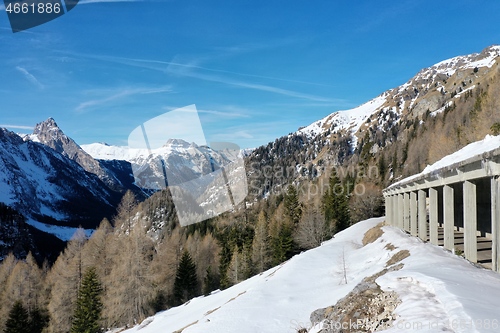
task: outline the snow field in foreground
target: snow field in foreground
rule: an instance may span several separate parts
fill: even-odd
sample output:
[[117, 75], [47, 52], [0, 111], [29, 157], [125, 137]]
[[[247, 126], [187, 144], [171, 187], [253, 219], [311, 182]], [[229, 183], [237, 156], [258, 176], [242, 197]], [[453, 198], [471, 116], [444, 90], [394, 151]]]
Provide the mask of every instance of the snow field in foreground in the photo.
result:
[[[393, 327], [389, 328], [384, 332], [500, 332], [500, 275], [491, 271], [476, 267], [464, 259], [433, 245], [421, 241], [393, 227], [383, 226], [383, 235], [372, 243], [362, 246], [364, 233], [385, 219], [375, 218], [355, 224], [318, 248], [307, 251], [278, 266], [223, 291], [216, 292], [209, 296], [196, 298], [181, 306], [159, 313], [126, 332], [157, 333], [173, 332], [184, 328], [183, 333], [204, 332], [224, 333], [229, 332], [296, 332], [300, 328], [311, 328], [315, 323], [310, 323], [309, 316], [315, 310], [333, 305], [352, 290], [363, 279], [384, 269], [388, 260], [400, 250], [409, 250], [410, 256], [402, 261], [404, 267], [400, 270], [387, 273], [375, 280], [384, 291], [396, 291], [402, 301], [395, 311], [398, 316]], [[346, 262], [347, 284], [343, 283], [342, 259]], [[390, 242], [396, 248], [390, 251], [387, 246]]]

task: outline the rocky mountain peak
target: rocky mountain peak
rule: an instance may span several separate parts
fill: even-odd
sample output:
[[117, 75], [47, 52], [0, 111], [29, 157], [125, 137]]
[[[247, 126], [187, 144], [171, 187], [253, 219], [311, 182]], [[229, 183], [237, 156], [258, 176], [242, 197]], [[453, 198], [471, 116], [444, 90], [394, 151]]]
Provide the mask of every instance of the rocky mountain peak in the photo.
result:
[[48, 118], [48, 119], [40, 123], [35, 126], [33, 134], [37, 137], [40, 142], [60, 153], [74, 160], [76, 155], [77, 155], [81, 149], [72, 139], [65, 135], [63, 131], [59, 128], [57, 124], [53, 118]]
[[49, 118], [46, 120], [36, 125], [33, 134], [38, 138], [39, 142], [49, 147], [79, 164], [81, 166], [88, 172], [95, 174], [113, 190], [121, 190], [121, 186], [108, 171], [100, 165], [100, 163], [87, 153], [72, 139], [65, 134], [58, 126], [53, 118]]
[[57, 131], [61, 131], [56, 122], [53, 118], [52, 119], [51, 117], [46, 120], [42, 122], [37, 124], [34, 129], [34, 134], [37, 135], [45, 133]]

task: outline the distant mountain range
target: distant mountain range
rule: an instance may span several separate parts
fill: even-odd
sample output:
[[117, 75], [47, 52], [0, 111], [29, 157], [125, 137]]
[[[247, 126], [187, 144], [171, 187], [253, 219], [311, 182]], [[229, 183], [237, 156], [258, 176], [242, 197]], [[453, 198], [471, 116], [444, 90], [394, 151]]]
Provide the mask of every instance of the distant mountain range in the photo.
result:
[[151, 174], [158, 178], [164, 177], [162, 170], [156, 168], [162, 158], [166, 162], [169, 174], [174, 176], [172, 181], [182, 182], [212, 171], [228, 161], [226, 156], [207, 147], [199, 147], [181, 140], [169, 140], [165, 146], [150, 153], [146, 150], [134, 150], [123, 147], [115, 147], [102, 144], [87, 145], [82, 148], [59, 128], [54, 119], [50, 118], [36, 125], [32, 135], [19, 135], [2, 128], [0, 134], [0, 202], [7, 205], [26, 218], [28, 225], [47, 233], [52, 234], [63, 240], [68, 240], [76, 229], [80, 226], [90, 231], [97, 227], [103, 218], [112, 218], [125, 191], [131, 190], [143, 200], [146, 196], [142, 189], [136, 186], [132, 168], [150, 169]]

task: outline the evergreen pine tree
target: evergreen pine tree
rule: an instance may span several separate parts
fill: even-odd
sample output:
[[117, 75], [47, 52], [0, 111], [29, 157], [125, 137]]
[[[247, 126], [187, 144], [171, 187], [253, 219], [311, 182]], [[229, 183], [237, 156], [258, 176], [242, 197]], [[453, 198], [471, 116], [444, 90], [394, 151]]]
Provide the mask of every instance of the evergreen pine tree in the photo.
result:
[[17, 301], [13, 306], [9, 314], [6, 324], [5, 333], [30, 333], [30, 325], [29, 316], [28, 312], [20, 301]]
[[294, 226], [297, 226], [300, 220], [302, 212], [302, 208], [298, 198], [298, 194], [296, 189], [293, 185], [289, 185], [286, 193], [284, 199], [284, 204], [285, 214], [290, 220]]
[[275, 236], [272, 240], [273, 260], [272, 264], [276, 265], [280, 264], [292, 257], [296, 248], [291, 227], [287, 224], [283, 224], [280, 229], [277, 236]]
[[156, 313], [166, 309], [168, 300], [166, 295], [165, 294], [162, 290], [159, 290], [154, 297], [150, 304], [153, 311]]
[[334, 224], [335, 215], [334, 196], [335, 191], [338, 191], [338, 188], [341, 184], [336, 172], [333, 168], [329, 181], [329, 185], [328, 190], [325, 194], [323, 198], [323, 209], [325, 217], [325, 221], [329, 224]]
[[490, 129], [492, 132], [492, 134], [496, 136], [500, 134], [500, 123], [496, 122], [490, 127]]
[[252, 245], [250, 244], [244, 244], [242, 253], [243, 267], [243, 279], [247, 279], [255, 275], [256, 271], [254, 263], [252, 257]]
[[227, 274], [228, 268], [230, 264], [231, 260], [232, 249], [230, 247], [228, 240], [227, 233], [222, 233], [219, 237], [218, 241], [221, 246], [221, 250], [219, 256], [220, 287], [223, 289], [227, 288], [231, 285]]
[[395, 177], [398, 170], [398, 158], [397, 151], [395, 151], [393, 158], [392, 165], [393, 173], [393, 177]]
[[210, 294], [210, 293], [218, 288], [218, 283], [216, 275], [213, 273], [211, 267], [209, 266], [206, 270], [203, 287], [203, 294], [206, 296]]
[[99, 322], [101, 317], [102, 307], [101, 297], [102, 289], [95, 267], [90, 267], [84, 275], [78, 296], [73, 321], [71, 328], [71, 333], [97, 333], [101, 331]]
[[229, 281], [231, 285], [235, 285], [243, 280], [243, 263], [242, 254], [240, 253], [237, 245], [235, 245], [234, 248], [231, 258], [231, 260], [230, 265], [229, 265], [227, 274]]
[[329, 180], [329, 189], [323, 199], [323, 207], [325, 216], [326, 226], [329, 229], [333, 229], [335, 233], [346, 229], [350, 224], [350, 216], [348, 202], [348, 192], [345, 186], [343, 186], [334, 169], [333, 168], [332, 174]]
[[199, 295], [199, 288], [197, 276], [196, 271], [196, 266], [191, 256], [188, 251], [184, 251], [178, 266], [177, 272], [174, 284], [174, 296], [176, 304], [181, 304], [185, 302], [194, 297]]
[[348, 197], [345, 195], [340, 195], [337, 199], [336, 218], [335, 233], [339, 232], [349, 227], [350, 225], [350, 215], [348, 201]]
[[45, 327], [47, 327], [49, 323], [49, 316], [47, 310], [36, 307], [29, 313], [30, 321], [30, 332], [33, 333], [41, 333]]
[[385, 179], [385, 175], [386, 173], [387, 167], [384, 154], [381, 154], [378, 164], [378, 169], [380, 177], [383, 181]]
[[267, 269], [269, 265], [270, 258], [269, 257], [270, 253], [269, 246], [269, 235], [267, 217], [264, 211], [260, 211], [258, 216], [258, 220], [254, 232], [254, 236], [252, 246], [252, 259], [255, 266], [255, 272], [260, 273]]
[[21, 301], [16, 301], [11, 309], [7, 320], [5, 329], [4, 333], [41, 333], [44, 328], [48, 326], [49, 316], [46, 310], [43, 310], [37, 307], [30, 311], [25, 308]]

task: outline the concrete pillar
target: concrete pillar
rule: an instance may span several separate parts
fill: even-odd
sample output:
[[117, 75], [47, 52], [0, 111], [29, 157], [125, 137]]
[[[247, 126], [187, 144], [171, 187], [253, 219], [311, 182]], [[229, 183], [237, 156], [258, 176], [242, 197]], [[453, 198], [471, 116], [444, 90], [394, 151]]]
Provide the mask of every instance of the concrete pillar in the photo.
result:
[[419, 190], [418, 193], [418, 235], [423, 241], [427, 241], [428, 236], [427, 233], [427, 222], [426, 201], [426, 192], [423, 190]]
[[386, 224], [388, 225], [392, 225], [391, 216], [390, 211], [391, 213], [391, 200], [390, 196], [384, 196], [385, 204], [385, 208]]
[[429, 188], [429, 219], [430, 227], [429, 225], [430, 237], [430, 242], [433, 244], [438, 245], [438, 191], [433, 188]]
[[392, 196], [392, 205], [391, 203], [392, 209], [392, 225], [396, 227], [398, 226], [398, 196], [397, 194]]
[[453, 250], [454, 246], [454, 188], [448, 185], [443, 186], [443, 206], [444, 238], [444, 247], [449, 250]]
[[418, 236], [418, 226], [417, 213], [418, 215], [417, 208], [417, 196], [415, 192], [410, 192], [410, 232], [412, 236]]
[[393, 197], [392, 195], [387, 197], [388, 202], [387, 213], [388, 217], [389, 215], [389, 225], [391, 225], [393, 226], [395, 222], [394, 213], [394, 195]]
[[500, 272], [500, 185], [498, 177], [492, 177], [491, 180], [491, 216], [492, 244], [492, 270], [495, 271]]
[[464, 248], [465, 256], [469, 261], [473, 262], [477, 262], [477, 206], [476, 185], [468, 180], [463, 183], [464, 221]]
[[394, 203], [394, 197], [392, 194], [390, 197], [389, 195], [390, 206], [390, 210], [388, 214], [390, 215], [391, 225], [394, 226], [395, 224]]
[[402, 228], [403, 228], [403, 194], [398, 194], [397, 197], [398, 197], [397, 208], [397, 227]]
[[403, 229], [407, 231], [408, 232], [410, 232], [410, 195], [407, 191], [407, 193], [404, 193], [403, 204], [403, 208], [404, 212], [403, 216], [404, 224]]

